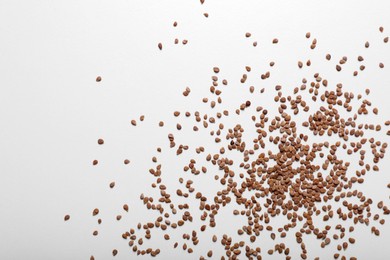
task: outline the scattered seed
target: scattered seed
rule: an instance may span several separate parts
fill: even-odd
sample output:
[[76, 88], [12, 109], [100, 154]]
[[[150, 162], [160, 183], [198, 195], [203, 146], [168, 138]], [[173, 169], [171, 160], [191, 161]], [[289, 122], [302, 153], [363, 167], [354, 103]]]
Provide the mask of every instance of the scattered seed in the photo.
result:
[[99, 214], [99, 209], [95, 208], [92, 213], [93, 216], [97, 216], [95, 215]]

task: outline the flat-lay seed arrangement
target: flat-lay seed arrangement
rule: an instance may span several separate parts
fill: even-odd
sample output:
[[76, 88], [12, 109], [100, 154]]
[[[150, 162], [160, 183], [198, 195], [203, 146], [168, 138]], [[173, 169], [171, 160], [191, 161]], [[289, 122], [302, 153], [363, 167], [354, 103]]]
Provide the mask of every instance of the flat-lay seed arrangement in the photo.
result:
[[[203, 114], [197, 111], [171, 111], [174, 118], [192, 120], [193, 128], [185, 128], [180, 121], [174, 126], [168, 126], [162, 121], [156, 122], [156, 132], [161, 128], [172, 127], [172, 132], [165, 137], [170, 149], [164, 152], [174, 152], [178, 158], [184, 153], [194, 153], [194, 158], [201, 155], [209, 165], [199, 165], [196, 159], [191, 159], [183, 168], [184, 175], [178, 179], [183, 188], [173, 191], [164, 180], [173, 177], [163, 173], [169, 170], [169, 165], [162, 167], [155, 155], [151, 156], [156, 166], [145, 173], [155, 177], [152, 188], [159, 190], [159, 196], [147, 196], [147, 187], [139, 198], [148, 210], [158, 214], [153, 220], [135, 224], [119, 234], [130, 246], [129, 254], [158, 256], [163, 248], [168, 246], [194, 254], [201, 259], [209, 258], [232, 259], [261, 259], [276, 254], [286, 259], [292, 259], [290, 252], [291, 248], [300, 250], [300, 259], [320, 259], [320, 255], [312, 255], [304, 240], [310, 236], [316, 238], [321, 248], [330, 247], [334, 250], [334, 259], [347, 259], [345, 251], [358, 239], [352, 235], [357, 225], [367, 225], [374, 236], [380, 236], [380, 227], [385, 224], [385, 217], [390, 214], [390, 208], [382, 201], [376, 202], [358, 188], [364, 185], [366, 175], [378, 174], [380, 161], [384, 158], [388, 144], [384, 141], [390, 134], [388, 119], [379, 124], [371, 124], [367, 118], [379, 117], [379, 110], [369, 100], [370, 90], [350, 92], [344, 90], [342, 82], [332, 83], [319, 72], [304, 78], [295, 87], [276, 85], [271, 89], [249, 87], [248, 95], [272, 93], [274, 105], [266, 108], [246, 99], [233, 111], [225, 109], [221, 94], [229, 88], [228, 80], [219, 78], [224, 66], [210, 68], [211, 80], [210, 95], [199, 100], [199, 106], [209, 105], [210, 114]], [[210, 248], [202, 253], [196, 250], [202, 232], [213, 230], [224, 219], [217, 217], [225, 207], [233, 208], [230, 213], [246, 223], [236, 230], [228, 230], [243, 238], [238, 241], [227, 234], [212, 234], [208, 240]], [[211, 138], [205, 140], [199, 139], [197, 148], [177, 143], [176, 135], [186, 131], [196, 132], [208, 129]], [[327, 54], [324, 58], [338, 73], [343, 73], [343, 65], [353, 59], [360, 64], [352, 75], [357, 76], [365, 70], [364, 56], [349, 58], [344, 56], [334, 65], [332, 54]], [[202, 187], [195, 187], [193, 179], [213, 174], [212, 197], [202, 193]], [[251, 75], [254, 69], [247, 65], [238, 84], [245, 84], [249, 77], [257, 77], [264, 81], [271, 77], [271, 72], [267, 71], [262, 74]], [[248, 118], [252, 121], [251, 125], [241, 124], [239, 120], [232, 126], [226, 126], [221, 120], [233, 114], [238, 118]], [[162, 235], [167, 245], [143, 246], [145, 240], [153, 241], [155, 234]], [[276, 242], [272, 248], [263, 248], [258, 240], [262, 236]], [[199, 224], [192, 232], [183, 234], [180, 229], [188, 223]], [[304, 36], [310, 40], [309, 49], [314, 50], [318, 42], [309, 32]], [[217, 144], [220, 150], [216, 153], [209, 153], [205, 147], [211, 142]], [[308, 60], [296, 62], [299, 69], [311, 66], [312, 62]], [[192, 90], [187, 86], [181, 91], [184, 98], [190, 98]], [[288, 236], [295, 238], [296, 244], [278, 243]], [[142, 115], [139, 120], [131, 119], [129, 123], [135, 128], [145, 119]], [[213, 249], [222, 246], [225, 251], [224, 255], [216, 255]], [[181, 234], [184, 242], [171, 239], [175, 233]], [[281, 217], [287, 222], [283, 225], [272, 220]], [[98, 217], [100, 210], [96, 208], [91, 211], [94, 218]], [[164, 51], [165, 43], [157, 43], [158, 50]], [[131, 207], [124, 203], [123, 210], [131, 213]], [[247, 138], [247, 133], [256, 133], [256, 139]], [[115, 189], [115, 181], [108, 183], [109, 189]], [[244, 39], [253, 37], [251, 33], [245, 32]], [[274, 38], [269, 43], [278, 44], [280, 39]], [[97, 143], [104, 146], [104, 139], [98, 138]], [[386, 44], [389, 38], [385, 36], [380, 44]], [[98, 160], [92, 160], [92, 167], [98, 166]], [[64, 221], [71, 222], [70, 216], [65, 214]], [[112, 249], [112, 256], [118, 255], [118, 249]], [[378, 62], [380, 70], [386, 67], [382, 62]], [[98, 230], [93, 230], [91, 235], [98, 236]], [[379, 33], [384, 34], [384, 27], [379, 27]], [[125, 159], [123, 164], [130, 164], [130, 159]], [[102, 82], [102, 78], [98, 76], [95, 82]], [[361, 45], [370, 48], [368, 41]], [[121, 220], [122, 216], [117, 214], [116, 220]], [[190, 203], [178, 203], [184, 199]], [[273, 60], [268, 66], [276, 65]], [[173, 27], [179, 26], [175, 20]], [[161, 154], [162, 148], [156, 150]]]

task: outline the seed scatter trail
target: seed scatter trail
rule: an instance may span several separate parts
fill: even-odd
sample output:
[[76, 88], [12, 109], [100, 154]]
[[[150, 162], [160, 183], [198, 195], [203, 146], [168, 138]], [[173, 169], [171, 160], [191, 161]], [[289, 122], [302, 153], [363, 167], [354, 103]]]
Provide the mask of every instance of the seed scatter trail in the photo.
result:
[[[170, 116], [176, 120], [175, 124], [170, 125], [161, 120], [154, 123], [157, 131], [169, 129], [166, 138], [168, 149], [157, 148], [158, 154], [173, 153], [179, 158], [185, 153], [194, 155], [183, 167], [183, 171], [178, 180], [182, 187], [173, 191], [168, 185], [169, 165], [163, 167], [157, 155], [151, 155], [152, 166], [146, 173], [155, 177], [150, 188], [158, 190], [157, 196], [148, 196], [147, 186], [139, 199], [146, 209], [158, 214], [145, 214], [145, 222], [135, 224], [119, 234], [129, 245], [129, 251], [137, 255], [158, 256], [167, 245], [203, 259], [214, 257], [225, 259], [267, 259], [268, 255], [277, 255], [286, 259], [292, 259], [291, 250], [298, 250], [300, 259], [320, 259], [320, 255], [314, 255], [305, 243], [310, 236], [316, 238], [319, 246], [333, 251], [333, 259], [347, 259], [347, 250], [359, 240], [353, 236], [354, 229], [362, 225], [368, 226], [373, 236], [380, 236], [380, 227], [385, 225], [385, 219], [390, 213], [390, 208], [385, 201], [376, 202], [360, 189], [365, 183], [365, 176], [383, 173], [380, 169], [380, 163], [385, 157], [390, 120], [375, 125], [369, 118], [380, 116], [380, 110], [369, 100], [370, 90], [348, 92], [342, 82], [333, 82], [319, 72], [304, 77], [294, 87], [277, 84], [267, 88], [247, 84], [252, 76], [264, 82], [272, 76], [265, 68], [261, 73], [252, 66], [244, 66], [242, 77], [232, 82], [246, 86], [247, 97], [233, 110], [226, 109], [224, 97], [229, 91], [229, 85], [222, 66], [210, 67], [211, 85], [209, 94], [198, 101], [199, 108], [207, 106], [209, 113], [175, 110]], [[328, 53], [322, 58], [339, 75], [358, 76], [365, 68], [363, 56], [349, 58], [345, 56], [337, 57]], [[243, 226], [233, 230], [234, 225], [227, 225], [225, 235], [213, 232], [218, 225], [225, 225], [222, 209], [232, 207], [231, 213], [238, 223], [244, 222]], [[182, 137], [183, 133], [195, 134], [202, 131], [209, 131], [209, 139], [198, 139], [196, 148], [188, 146]], [[309, 42], [310, 53], [315, 54], [318, 41], [310, 31], [303, 35]], [[212, 185], [205, 187], [197, 186], [193, 180], [212, 174]], [[293, 68], [302, 72], [313, 63], [309, 60], [297, 60]], [[210, 249], [199, 251], [196, 246], [206, 236], [198, 234], [206, 232], [211, 236], [207, 239]], [[257, 241], [261, 237], [268, 237], [275, 245], [271, 248], [265, 248]], [[185, 85], [180, 92], [183, 98], [192, 98], [193, 89]], [[351, 75], [342, 68], [345, 63], [359, 64]], [[272, 105], [267, 107], [261, 99], [253, 96], [272, 95]], [[162, 236], [166, 245], [152, 245], [154, 236]], [[122, 214], [131, 214], [131, 203], [138, 203], [134, 201], [129, 204], [122, 204]], [[379, 43], [366, 41], [362, 46], [362, 51]], [[187, 225], [196, 226], [191, 232], [183, 234], [182, 228]], [[288, 235], [294, 237], [295, 245], [282, 242]], [[219, 147], [215, 153], [206, 149], [211, 142]], [[233, 115], [237, 122], [223, 123], [223, 119]], [[224, 250], [224, 255], [217, 255], [215, 248], [221, 246]], [[189, 128], [180, 120], [191, 120], [194, 124]], [[108, 185], [113, 193], [116, 189], [116, 182], [112, 181]], [[279, 46], [279, 38], [274, 38], [268, 44]], [[278, 61], [269, 61], [269, 67], [278, 67]], [[134, 127], [142, 127], [133, 119], [129, 122]], [[196, 156], [202, 156], [206, 165], [197, 161]], [[120, 159], [119, 163], [130, 164], [130, 159]], [[96, 207], [92, 212], [92, 217], [100, 214]], [[97, 144], [104, 147], [104, 139], [98, 139]], [[118, 249], [110, 249], [114, 257], [118, 254]], [[386, 69], [382, 62], [378, 62], [380, 70]], [[98, 160], [94, 159], [92, 165], [97, 169]], [[116, 214], [116, 221], [122, 220], [122, 215]], [[98, 230], [92, 230], [92, 236], [98, 236]], [[63, 220], [71, 223], [68, 213]], [[252, 34], [246, 31], [245, 38], [251, 38]], [[176, 237], [177, 233], [182, 235], [184, 242]], [[379, 26], [379, 33], [383, 34], [384, 28]], [[255, 138], [249, 138], [252, 132], [257, 134]], [[163, 52], [163, 46], [159, 42], [158, 47]], [[142, 115], [138, 121], [143, 121], [146, 116]], [[177, 27], [179, 22], [175, 21], [172, 26]], [[280, 218], [286, 222], [281, 226]], [[101, 82], [100, 75], [95, 81]], [[249, 117], [251, 124], [245, 123]], [[232, 232], [239, 236], [231, 237]], [[184, 46], [188, 40], [182, 40]], [[207, 4], [201, 0], [202, 6]]]

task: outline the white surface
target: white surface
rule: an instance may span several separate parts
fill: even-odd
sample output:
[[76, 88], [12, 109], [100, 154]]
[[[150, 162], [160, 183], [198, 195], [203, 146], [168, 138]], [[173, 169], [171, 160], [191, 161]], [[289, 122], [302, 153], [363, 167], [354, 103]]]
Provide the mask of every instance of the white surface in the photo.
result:
[[[380, 109], [379, 123], [390, 118], [389, 90], [390, 86], [390, 44], [383, 44], [382, 38], [390, 35], [390, 1], [257, 1], [207, 0], [203, 6], [197, 0], [187, 1], [126, 0], [110, 1], [14, 1], [0, 0], [0, 173], [2, 186], [0, 192], [0, 259], [88, 259], [92, 253], [96, 259], [110, 259], [112, 248], [120, 250], [116, 259], [134, 259], [134, 255], [120, 235], [141, 220], [152, 220], [154, 215], [146, 210], [138, 199], [140, 192], [155, 194], [149, 185], [154, 181], [148, 170], [154, 164], [150, 161], [158, 145], [168, 150], [167, 132], [176, 132], [172, 112], [208, 108], [199, 101], [207, 95], [213, 66], [221, 67], [221, 77], [227, 78], [230, 83], [224, 98], [224, 103], [233, 109], [249, 95], [248, 88], [238, 83], [245, 65], [250, 65], [255, 70], [250, 75], [259, 75], [267, 70], [270, 60], [276, 61], [271, 80], [264, 82], [253, 76], [253, 83], [271, 90], [276, 83], [292, 88], [298, 85], [302, 77], [310, 77], [316, 72], [324, 73], [331, 82], [343, 82], [346, 88], [362, 93], [367, 86], [371, 88], [370, 100]], [[379, 238], [371, 235], [368, 227], [359, 226], [354, 234], [357, 242], [347, 250], [346, 256], [356, 255], [361, 259], [387, 259], [390, 229], [388, 224], [380, 228], [382, 233]], [[381, 171], [367, 177], [363, 190], [376, 201], [383, 200], [388, 204], [389, 162], [388, 157], [380, 163]], [[200, 254], [204, 255], [211, 246], [202, 238], [193, 255], [184, 254], [181, 249], [172, 250], [173, 238], [169, 243], [155, 238], [151, 244], [162, 248], [161, 259], [176, 257], [197, 259]], [[166, 156], [161, 159], [166, 174], [165, 181], [176, 185], [183, 165], [176, 163], [175, 156]], [[319, 241], [307, 242], [309, 258], [320, 255], [329, 260], [334, 250], [318, 250]], [[194, 150], [196, 143], [206, 144], [211, 139], [204, 133], [181, 135]], [[359, 55], [365, 56], [366, 71], [354, 79], [351, 73], [358, 64], [355, 58]], [[344, 55], [350, 59], [340, 74], [334, 71], [335, 63]], [[103, 222], [99, 227], [90, 214], [95, 206], [100, 209]], [[315, 51], [309, 50], [310, 42], [304, 36], [308, 30], [318, 41]], [[296, 63], [310, 58], [313, 62], [311, 69], [298, 70]], [[269, 99], [251, 96], [260, 106], [269, 107], [274, 103]], [[218, 218], [216, 233], [235, 233], [236, 229], [228, 230]], [[263, 259], [278, 259], [279, 254], [269, 257], [266, 253], [270, 242], [262, 242]], [[139, 118], [143, 113], [146, 121], [132, 128], [129, 120]], [[172, 44], [175, 37], [190, 41], [186, 46]], [[187, 85], [193, 90], [186, 100], [181, 94]], [[219, 243], [214, 248], [214, 256], [220, 255], [223, 251]], [[329, 52], [334, 58], [331, 63], [325, 62], [324, 55]], [[130, 213], [124, 214], [122, 208], [123, 203], [129, 203]], [[163, 130], [157, 127], [159, 119], [167, 123]], [[71, 214], [71, 221], [63, 223], [64, 214]], [[106, 143], [99, 147], [95, 141], [103, 137]], [[114, 179], [117, 185], [112, 191], [107, 186]], [[96, 168], [91, 166], [93, 158], [101, 162]], [[270, 42], [275, 37], [279, 38], [279, 44], [275, 46]], [[363, 47], [367, 39], [372, 44], [368, 50]], [[94, 80], [100, 74], [104, 80], [98, 84]], [[163, 42], [163, 51], [158, 51], [157, 42]], [[115, 219], [116, 214], [122, 214], [123, 218], [119, 223]], [[91, 236], [94, 229], [99, 229], [99, 237]], [[289, 245], [293, 252], [297, 244], [293, 240]], [[378, 26], [384, 26], [386, 32], [379, 34]], [[124, 158], [132, 160], [130, 165], [123, 165]], [[384, 69], [378, 70], [378, 62], [386, 64]], [[243, 37], [246, 32], [253, 33], [250, 39]], [[251, 46], [254, 40], [258, 41], [258, 48]], [[207, 20], [203, 15], [204, 11], [211, 15]], [[178, 28], [171, 26], [174, 21], [178, 21]], [[213, 187], [202, 186], [206, 191]], [[235, 101], [233, 97], [243, 97]]]

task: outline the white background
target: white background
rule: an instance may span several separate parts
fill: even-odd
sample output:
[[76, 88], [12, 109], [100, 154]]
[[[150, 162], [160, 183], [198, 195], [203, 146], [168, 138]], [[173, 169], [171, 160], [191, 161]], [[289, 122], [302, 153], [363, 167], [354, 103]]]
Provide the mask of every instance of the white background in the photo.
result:
[[[302, 77], [310, 78], [318, 71], [332, 83], [344, 82], [345, 88], [363, 94], [366, 87], [371, 88], [370, 100], [381, 110], [378, 118], [367, 117], [367, 122], [380, 123], [390, 118], [389, 90], [390, 86], [390, 45], [383, 44], [383, 38], [390, 35], [390, 1], [303, 1], [207, 0], [203, 6], [196, 0], [150, 0], [82, 1], [78, 0], [56, 1], [0, 1], [0, 259], [87, 259], [93, 254], [96, 259], [110, 259], [113, 247], [119, 249], [118, 259], [136, 258], [120, 235], [140, 221], [152, 221], [155, 215], [147, 211], [138, 199], [140, 193], [158, 194], [149, 187], [153, 180], [147, 169], [153, 167], [151, 160], [157, 145], [168, 151], [167, 133], [176, 132], [172, 111], [210, 111], [200, 101], [208, 92], [213, 66], [221, 67], [221, 77], [230, 80], [224, 99], [225, 107], [232, 109], [250, 97], [255, 105], [272, 106], [272, 99], [248, 94], [249, 84], [272, 90], [276, 83], [290, 90], [299, 85]], [[201, 235], [201, 242], [192, 255], [171, 248], [176, 239], [166, 242], [157, 234], [149, 245], [162, 248], [161, 259], [185, 258], [197, 259], [214, 246], [214, 257], [224, 253], [221, 244], [210, 245], [211, 234], [236, 234], [232, 224], [237, 221], [227, 210], [224, 218], [217, 219], [217, 229]], [[387, 222], [381, 229], [381, 237], [371, 236], [369, 227], [359, 226], [353, 235], [358, 241], [346, 251], [346, 256], [357, 256], [361, 259], [389, 259], [390, 228]], [[366, 183], [360, 189], [377, 202], [382, 199], [388, 205], [390, 164], [388, 158], [379, 163], [381, 171], [377, 173], [369, 172]], [[179, 176], [190, 177], [181, 172], [182, 167], [173, 156], [158, 157], [165, 168], [164, 179], [173, 192]], [[336, 243], [328, 250], [320, 250], [319, 241], [307, 239], [309, 259], [319, 256], [330, 260]], [[204, 145], [211, 142], [206, 131], [195, 134], [186, 132], [180, 138], [194, 149], [196, 145]], [[246, 65], [252, 66], [251, 82], [242, 87], [239, 81]], [[276, 61], [270, 82], [261, 82], [258, 76], [268, 70], [268, 62]], [[356, 58], [359, 54], [365, 57], [366, 70], [354, 78], [351, 73], [359, 66]], [[265, 239], [261, 244], [264, 259], [280, 259], [280, 255], [268, 256], [265, 252], [274, 244]], [[340, 74], [335, 72], [334, 65], [344, 55], [350, 58]], [[317, 48], [310, 51], [310, 41], [304, 37], [307, 30], [318, 40]], [[313, 66], [298, 71], [297, 61], [311, 58]], [[90, 212], [97, 206], [103, 222], [99, 227]], [[292, 231], [287, 240], [294, 256], [298, 253]], [[146, 119], [136, 127], [130, 126], [130, 120], [139, 118], [143, 113]], [[205, 181], [209, 186], [201, 186], [205, 193], [216, 187], [213, 181]], [[189, 41], [186, 46], [173, 44], [175, 37]], [[190, 97], [184, 98], [181, 94], [187, 85], [192, 89]], [[130, 207], [129, 213], [123, 213], [122, 206], [126, 202]], [[325, 53], [332, 53], [332, 62], [325, 62]], [[167, 123], [163, 129], [156, 126], [161, 119]], [[95, 141], [104, 137], [105, 144], [99, 147]], [[117, 186], [111, 191], [107, 185], [116, 180]], [[71, 221], [64, 223], [64, 214], [71, 214]], [[101, 161], [97, 167], [90, 166], [93, 159]], [[271, 45], [272, 38], [279, 38], [279, 45]], [[116, 214], [123, 214], [120, 223], [115, 220]], [[91, 235], [96, 228], [100, 232], [98, 238]], [[163, 43], [163, 51], [157, 50], [158, 41]], [[94, 81], [99, 74], [103, 79], [100, 84]], [[380, 61], [386, 65], [381, 71], [377, 66]], [[132, 160], [130, 165], [122, 164], [125, 158]], [[367, 39], [371, 44], [369, 49], [363, 48]], [[243, 37], [246, 32], [253, 33], [250, 39]], [[384, 33], [379, 33], [378, 26], [384, 26]], [[207, 20], [203, 15], [204, 11], [211, 15]], [[236, 123], [234, 116], [229, 119], [231, 124]], [[178, 28], [171, 26], [174, 21], [178, 22]], [[258, 45], [255, 49], [251, 43], [256, 40]], [[182, 231], [175, 235], [179, 241]], [[389, 140], [382, 132], [382, 140]], [[188, 129], [193, 125], [182, 123]]]

